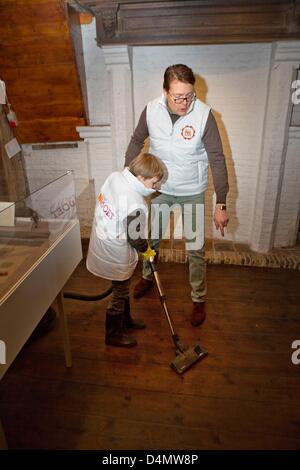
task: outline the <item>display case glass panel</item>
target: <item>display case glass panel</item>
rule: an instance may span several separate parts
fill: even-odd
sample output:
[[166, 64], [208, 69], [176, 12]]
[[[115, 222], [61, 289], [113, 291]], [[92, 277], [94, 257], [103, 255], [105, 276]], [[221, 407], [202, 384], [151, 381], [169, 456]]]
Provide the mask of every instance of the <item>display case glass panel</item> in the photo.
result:
[[25, 198], [17, 202], [0, 202], [0, 306], [26, 274], [68, 228], [73, 224], [78, 223], [76, 214], [75, 193], [73, 175], [70, 171], [62, 175], [57, 175], [51, 180], [43, 178], [29, 180], [30, 194]]

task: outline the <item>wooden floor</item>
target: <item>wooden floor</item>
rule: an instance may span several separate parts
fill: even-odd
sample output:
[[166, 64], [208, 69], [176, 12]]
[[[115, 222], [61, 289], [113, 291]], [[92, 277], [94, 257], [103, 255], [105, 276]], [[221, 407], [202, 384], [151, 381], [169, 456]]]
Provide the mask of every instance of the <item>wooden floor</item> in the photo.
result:
[[[168, 365], [175, 356], [166, 321], [155, 290], [132, 304], [133, 315], [144, 317], [148, 329], [136, 333], [138, 347], [128, 350], [104, 347], [104, 325], [106, 300], [98, 302], [84, 302], [66, 299], [73, 354], [73, 369], [67, 370], [64, 365], [63, 353], [58, 324], [45, 336], [23, 349], [0, 384], [0, 414], [10, 449], [152, 449], [300, 449], [300, 366], [291, 364], [292, 342], [300, 337], [300, 271], [216, 265], [208, 266], [208, 318], [203, 327], [193, 329], [188, 320], [190, 307], [187, 265], [162, 263], [159, 268], [167, 296], [167, 303], [183, 342], [190, 346], [199, 338], [210, 354], [182, 376], [177, 376]], [[92, 277], [81, 263], [68, 284], [67, 290], [96, 293], [109, 284]]]

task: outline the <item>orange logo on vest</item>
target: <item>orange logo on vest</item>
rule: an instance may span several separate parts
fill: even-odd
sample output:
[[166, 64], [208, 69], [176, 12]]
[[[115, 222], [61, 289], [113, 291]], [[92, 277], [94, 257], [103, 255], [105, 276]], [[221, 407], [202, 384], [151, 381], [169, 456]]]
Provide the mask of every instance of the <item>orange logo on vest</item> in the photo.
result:
[[192, 126], [186, 125], [188, 126], [183, 127], [181, 131], [181, 133], [182, 137], [186, 140], [191, 140], [195, 135], [195, 130]]

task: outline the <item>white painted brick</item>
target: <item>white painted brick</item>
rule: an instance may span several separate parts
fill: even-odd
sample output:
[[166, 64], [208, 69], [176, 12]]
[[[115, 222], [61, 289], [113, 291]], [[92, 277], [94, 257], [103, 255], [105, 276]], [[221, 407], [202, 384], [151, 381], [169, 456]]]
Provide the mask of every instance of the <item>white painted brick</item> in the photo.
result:
[[299, 220], [300, 196], [300, 128], [290, 128], [289, 137], [282, 183], [281, 195], [278, 210], [278, 215], [275, 235], [274, 246], [279, 247], [294, 246]]
[[[269, 113], [273, 113], [275, 122], [270, 123], [267, 119], [265, 131], [264, 126], [269, 80], [269, 74], [272, 44], [253, 44], [141, 47], [133, 47], [133, 61], [132, 65], [133, 83], [134, 118], [136, 126], [140, 114], [147, 102], [161, 94], [164, 69], [170, 64], [185, 63], [192, 67], [197, 76], [196, 89], [198, 96], [212, 107], [220, 131], [228, 169], [230, 189], [227, 202], [230, 212], [230, 223], [226, 232], [225, 239], [248, 243], [255, 212], [255, 225], [252, 230], [252, 237], [267, 239], [272, 231], [272, 218], [275, 214], [266, 211], [266, 204], [275, 209], [277, 193], [273, 191], [275, 181], [279, 183], [282, 169], [282, 154], [275, 145], [281, 142], [285, 129], [273, 124], [280, 121], [280, 107], [274, 98], [269, 104]], [[32, 151], [30, 145], [23, 145], [27, 170], [36, 176], [72, 168], [75, 172], [76, 191], [83, 232], [88, 232], [92, 216], [94, 195], [111, 171], [116, 170], [116, 155], [113, 155], [111, 137], [91, 145], [81, 140], [78, 149]], [[87, 79], [88, 102], [91, 124], [111, 124], [110, 108], [112, 101], [109, 93], [110, 85], [103, 52], [96, 44], [95, 20], [89, 25], [82, 25], [84, 57]], [[299, 139], [294, 138], [289, 144], [286, 169], [284, 173], [276, 235], [276, 243], [282, 245], [289, 235], [291, 229], [287, 222], [296, 211], [290, 197], [300, 188], [299, 175]], [[214, 197], [211, 174], [206, 195], [206, 236], [220, 238], [220, 234], [215, 230], [212, 218]], [[276, 91], [286, 86], [284, 70], [286, 66], [277, 61], [273, 71], [280, 69], [283, 73], [276, 85]], [[115, 83], [114, 103], [119, 103], [121, 117], [126, 114], [124, 107], [131, 106], [118, 96], [118, 87]], [[117, 137], [123, 142], [129, 139], [124, 125]], [[261, 190], [262, 197], [256, 198], [259, 178], [265, 182]], [[262, 150], [269, 153], [270, 161], [260, 161]]]
[[96, 45], [96, 31], [95, 18], [92, 23], [81, 26], [84, 58], [87, 86], [88, 103], [90, 124], [93, 125], [110, 123], [109, 114], [109, 89], [108, 78], [105, 67], [104, 55], [102, 49]]
[[[196, 89], [200, 98], [205, 100], [213, 108], [220, 132], [226, 157], [229, 176], [230, 191], [228, 197], [234, 211], [231, 215], [231, 222], [234, 218], [239, 221], [232, 234], [229, 223], [225, 238], [231, 240], [234, 236], [237, 241], [247, 242], [249, 234], [249, 211], [245, 211], [245, 207], [251, 207], [250, 220], [252, 216], [252, 210], [254, 203], [261, 147], [265, 104], [266, 100], [271, 47], [268, 43], [267, 44], [185, 46], [141, 47], [133, 49], [133, 67], [135, 110], [135, 122], [139, 117], [140, 113], [148, 101], [162, 93], [163, 72], [168, 65], [176, 63], [185, 63], [191, 67], [195, 73], [202, 78], [196, 82]], [[212, 211], [206, 209], [206, 236], [217, 236], [212, 219]], [[206, 194], [206, 200], [212, 197], [212, 181]]]

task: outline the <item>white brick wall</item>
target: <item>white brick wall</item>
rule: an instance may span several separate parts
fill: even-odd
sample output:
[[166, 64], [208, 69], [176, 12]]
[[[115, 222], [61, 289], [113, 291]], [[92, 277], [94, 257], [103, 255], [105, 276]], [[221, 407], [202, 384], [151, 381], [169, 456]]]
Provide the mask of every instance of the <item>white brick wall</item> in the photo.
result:
[[[276, 96], [268, 97], [272, 74], [279, 68], [289, 69], [279, 62], [272, 65], [272, 44], [251, 44], [186, 46], [136, 47], [132, 48], [133, 107], [135, 126], [146, 103], [162, 93], [163, 72], [169, 64], [184, 63], [191, 66], [197, 77], [196, 88], [198, 96], [212, 107], [221, 135], [229, 173], [230, 192], [227, 199], [230, 215], [230, 223], [226, 231], [225, 239], [252, 243], [254, 239], [257, 246], [269, 246], [267, 241], [274, 230], [274, 211], [268, 211], [265, 207], [276, 207], [275, 201], [281, 197], [275, 236], [276, 245], [285, 245], [287, 238], [291, 239], [291, 213], [288, 208], [292, 193], [286, 189], [299, 183], [293, 172], [299, 153], [299, 138], [289, 148], [281, 195], [276, 191], [266, 189], [274, 187], [274, 181], [280, 182], [282, 178], [282, 149], [276, 152], [276, 140], [279, 133], [282, 146], [282, 129], [276, 130], [275, 121], [280, 110], [280, 99], [273, 110], [272, 101]], [[122, 116], [130, 105], [122, 93], [116, 93], [113, 101], [103, 50], [96, 45], [95, 21], [88, 25], [82, 25], [84, 56], [86, 71], [90, 121], [92, 125], [107, 129], [108, 134], [99, 139], [80, 141], [78, 149], [32, 151], [31, 146], [26, 146], [26, 166], [32, 172], [45, 174], [54, 170], [74, 169], [79, 213], [82, 224], [82, 233], [87, 234], [91, 223], [95, 196], [107, 175], [117, 168], [117, 157], [112, 150], [116, 148], [115, 141], [122, 130], [111, 117], [112, 105], [118, 105]], [[213, 187], [211, 179], [206, 196], [206, 237], [220, 238], [220, 234], [215, 230], [212, 219], [213, 203]], [[298, 56], [298, 44], [285, 43], [279, 50], [278, 60], [286, 61], [287, 52], [291, 49], [296, 61]], [[290, 86], [282, 73], [278, 82], [278, 90]], [[268, 131], [268, 123], [274, 112], [273, 127]], [[120, 69], [120, 77], [125, 71]]]
[[278, 215], [275, 235], [274, 246], [281, 247], [294, 246], [296, 239], [297, 231], [299, 223], [300, 209], [300, 159], [299, 155], [300, 141], [300, 127], [291, 127], [289, 130], [289, 136], [282, 186], [278, 211]]
[[110, 124], [109, 111], [109, 89], [108, 76], [106, 72], [104, 56], [102, 49], [96, 45], [96, 34], [95, 19], [91, 24], [81, 25], [85, 68], [87, 84], [88, 103], [90, 124], [93, 125], [106, 124]]
[[[272, 63], [270, 69], [270, 76], [265, 114], [264, 133], [260, 164], [257, 174], [257, 182], [253, 220], [253, 227], [251, 235], [251, 248], [262, 253], [268, 251], [274, 246], [274, 239], [280, 194], [282, 190], [282, 177], [285, 163], [289, 126], [292, 108], [291, 94], [293, 78], [300, 62], [300, 42], [278, 42], [272, 46]], [[298, 144], [298, 155], [300, 149]]]
[[[197, 76], [196, 89], [198, 96], [213, 108], [220, 131], [229, 173], [230, 192], [228, 196], [228, 204], [231, 218], [225, 238], [245, 242], [249, 241], [249, 226], [251, 226], [261, 148], [265, 105], [267, 93], [271, 48], [271, 44], [242, 44], [240, 45], [178, 46], [148, 47], [138, 47], [133, 49], [133, 64], [135, 119], [136, 124], [142, 110], [148, 101], [161, 94], [164, 69], [170, 64], [183, 63], [189, 65]], [[206, 196], [206, 236], [217, 238], [221, 235], [215, 230], [212, 219], [212, 186], [211, 181]]]

